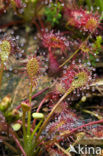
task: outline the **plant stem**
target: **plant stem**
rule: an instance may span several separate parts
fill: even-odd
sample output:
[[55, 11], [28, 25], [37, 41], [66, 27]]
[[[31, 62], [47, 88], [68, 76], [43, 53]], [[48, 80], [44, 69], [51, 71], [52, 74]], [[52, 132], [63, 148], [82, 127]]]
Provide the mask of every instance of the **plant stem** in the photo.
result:
[[[40, 103], [36, 112], [38, 113], [41, 108], [43, 104], [46, 100], [46, 97], [44, 98], [43, 99]], [[33, 122], [32, 127], [34, 128], [35, 127], [36, 119], [34, 119]]]
[[[28, 113], [28, 121], [27, 126], [28, 124], [27, 131], [27, 135], [31, 136], [30, 135], [30, 131], [31, 123], [30, 124], [31, 120], [31, 108]], [[29, 104], [31, 107], [32, 94], [32, 83], [31, 83], [29, 96]]]
[[[22, 125], [24, 123], [20, 120], [19, 120], [16, 122]], [[31, 127], [30, 131], [33, 132], [33, 129]], [[25, 124], [26, 129], [27, 128], [27, 124]]]
[[21, 151], [23, 155], [23, 156], [27, 156], [23, 148], [20, 143], [13, 130], [11, 128], [10, 131], [12, 135], [13, 138]]
[[61, 103], [73, 90], [73, 88], [72, 88], [68, 89], [68, 90], [60, 99], [53, 108], [51, 112], [50, 112], [48, 116], [45, 120], [40, 129], [37, 135], [36, 140], [38, 139], [41, 133], [48, 123], [51, 117], [57, 108]]
[[2, 62], [1, 63], [0, 75], [0, 87], [1, 89], [2, 80], [4, 67], [4, 63]]
[[97, 124], [103, 123], [103, 119], [101, 120], [90, 122], [86, 124], [84, 124], [76, 128], [75, 128], [72, 130], [71, 131], [69, 130], [64, 131], [61, 135], [61, 136], [65, 136], [70, 135], [77, 131], [78, 130], [79, 130], [85, 127], [90, 126]]
[[35, 128], [31, 136], [31, 142], [36, 132], [40, 126], [43, 121], [44, 120], [40, 120], [36, 127]]
[[7, 142], [3, 140], [3, 142], [9, 149], [17, 154], [18, 152], [16, 148], [14, 147], [12, 146], [14, 145], [12, 145]]
[[23, 24], [25, 22], [22, 20], [18, 21], [11, 21], [10, 23], [2, 25], [0, 25], [0, 29], [3, 29], [10, 26]]
[[70, 61], [74, 56], [75, 55], [77, 54], [80, 49], [81, 48], [78, 48], [66, 61], [58, 67], [60, 68], [63, 67], [66, 63]]
[[26, 142], [26, 134], [25, 121], [25, 112], [23, 112], [22, 120], [23, 124], [23, 131], [24, 143]]
[[58, 148], [59, 149], [65, 154], [68, 156], [71, 156], [71, 154], [60, 146], [59, 144], [55, 143], [55, 144]]
[[89, 114], [94, 116], [98, 119], [100, 120], [103, 119], [103, 117], [98, 114], [95, 112], [83, 109], [82, 111]]
[[67, 59], [64, 63], [59, 66], [59, 68], [63, 67], [66, 63], [70, 61], [79, 51], [81, 48], [83, 44], [84, 46], [84, 43], [88, 41], [88, 40], [92, 34], [93, 32], [89, 35], [88, 36], [88, 37], [84, 40], [76, 51]]

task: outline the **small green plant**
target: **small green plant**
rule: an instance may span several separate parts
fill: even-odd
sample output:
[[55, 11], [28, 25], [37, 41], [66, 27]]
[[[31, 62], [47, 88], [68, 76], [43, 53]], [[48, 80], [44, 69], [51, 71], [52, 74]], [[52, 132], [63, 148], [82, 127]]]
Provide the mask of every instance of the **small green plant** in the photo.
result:
[[92, 66], [94, 66], [95, 68], [96, 64], [96, 59], [98, 59], [98, 56], [102, 48], [102, 36], [97, 36], [96, 39], [97, 40], [93, 43], [92, 48], [95, 54], [96, 55], [89, 54], [89, 56]]
[[4, 97], [0, 103], [0, 110], [3, 114], [7, 123], [10, 125], [14, 122], [18, 120], [21, 116], [21, 114], [18, 110], [14, 109], [11, 109], [11, 105], [12, 101], [11, 97], [7, 96], [5, 97]]
[[45, 20], [50, 23], [51, 23], [52, 26], [56, 25], [54, 24], [59, 24], [59, 22], [62, 17], [61, 10], [62, 10], [62, 6], [60, 2], [56, 3], [52, 3], [54, 2], [50, 3], [50, 6], [45, 8], [45, 12], [44, 13], [47, 19]]
[[[102, 36], [98, 36], [97, 35], [96, 40], [93, 45], [93, 49], [94, 48], [97, 50], [101, 50], [102, 38]], [[98, 55], [98, 52], [97, 53]]]
[[[35, 141], [34, 137], [41, 125], [43, 121], [44, 117], [45, 116], [41, 113], [33, 113], [32, 116], [34, 119], [34, 120], [36, 119], [40, 121], [38, 123], [33, 130], [32, 132], [30, 129], [30, 127], [31, 123], [30, 125], [29, 121], [31, 122], [30, 118], [31, 114], [31, 113], [30, 109], [31, 111], [30, 105], [26, 104], [27, 103], [22, 103], [21, 105], [23, 112], [22, 120], [23, 124], [23, 140], [24, 138], [23, 143], [24, 149], [27, 155], [28, 156], [34, 156], [34, 155], [39, 149], [39, 147], [35, 146]], [[27, 129], [25, 125], [26, 125], [25, 122], [26, 112], [28, 115], [27, 119], [28, 117]]]

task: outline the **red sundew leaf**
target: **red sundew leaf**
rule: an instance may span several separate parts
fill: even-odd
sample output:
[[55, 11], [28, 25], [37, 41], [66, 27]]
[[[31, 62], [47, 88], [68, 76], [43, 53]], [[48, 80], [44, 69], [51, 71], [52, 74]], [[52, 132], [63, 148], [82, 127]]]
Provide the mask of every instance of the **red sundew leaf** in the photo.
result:
[[21, 8], [22, 7], [21, 2], [21, 0], [14, 0], [16, 4], [17, 9], [18, 8]]
[[86, 10], [81, 9], [77, 9], [71, 10], [73, 9], [66, 8], [65, 11], [64, 15], [66, 16], [67, 20], [67, 25], [70, 25], [78, 28], [79, 29], [84, 30], [82, 31], [87, 31], [91, 32], [95, 31], [97, 27], [98, 27], [100, 22], [99, 21], [99, 16], [96, 12], [94, 15], [91, 11], [89, 14]]

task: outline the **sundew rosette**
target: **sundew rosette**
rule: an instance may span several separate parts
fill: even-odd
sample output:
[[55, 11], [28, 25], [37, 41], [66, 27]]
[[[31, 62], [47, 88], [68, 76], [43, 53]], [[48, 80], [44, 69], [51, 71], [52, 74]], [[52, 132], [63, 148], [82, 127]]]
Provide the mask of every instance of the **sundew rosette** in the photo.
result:
[[59, 33], [61, 32], [55, 33], [52, 31], [48, 32], [50, 33], [44, 33], [42, 40], [42, 44], [45, 45], [43, 46], [49, 49], [53, 48], [57, 48], [62, 50], [63, 51], [67, 50], [66, 49], [69, 45], [69, 43], [63, 35], [64, 34]]
[[89, 12], [85, 10], [81, 9], [72, 9], [74, 10], [67, 8], [66, 7], [65, 12], [64, 14], [67, 20], [67, 26], [70, 25], [75, 27], [84, 31], [94, 32], [97, 28], [97, 27], [101, 27], [98, 25], [100, 25], [100, 21], [99, 19], [100, 17], [98, 13]]
[[75, 139], [72, 138], [74, 137], [70, 135], [70, 137], [68, 134], [67, 138], [64, 139], [63, 135], [66, 130], [68, 129], [68, 131], [74, 128], [76, 124], [77, 126], [78, 122], [78, 118], [71, 110], [67, 110], [67, 112], [62, 112], [59, 116], [58, 114], [58, 118], [57, 116], [53, 116], [55, 117], [53, 118], [51, 123], [50, 121], [45, 130], [45, 137], [46, 139], [47, 137], [45, 146], [48, 150], [49, 148], [55, 150], [55, 153], [56, 153], [57, 149], [56, 151], [55, 149], [55, 141], [59, 143], [62, 143], [62, 145], [66, 143], [65, 142], [70, 144], [70, 141]]
[[90, 17], [87, 21], [84, 27], [84, 30], [88, 30], [92, 32], [93, 31], [98, 27], [99, 23], [99, 18], [95, 17], [97, 16], [92, 17], [94, 16], [90, 16]]
[[65, 93], [67, 90], [72, 89], [72, 90], [82, 88], [88, 86], [88, 85], [90, 82], [92, 78], [91, 77], [92, 72], [87, 69], [87, 68], [82, 65], [72, 65], [66, 69], [63, 74], [60, 80], [60, 82], [56, 87], [57, 90], [62, 93]]
[[34, 81], [36, 76], [39, 71], [39, 62], [36, 57], [32, 57], [34, 58], [29, 59], [26, 66], [28, 75], [31, 81], [32, 84], [33, 82]]

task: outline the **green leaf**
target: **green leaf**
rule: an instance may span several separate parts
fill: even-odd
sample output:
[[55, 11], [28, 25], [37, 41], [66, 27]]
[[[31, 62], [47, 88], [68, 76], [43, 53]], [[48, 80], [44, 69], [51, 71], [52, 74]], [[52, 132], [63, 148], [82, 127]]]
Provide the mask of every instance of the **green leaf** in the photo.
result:
[[43, 119], [44, 117], [45, 116], [41, 113], [33, 113], [32, 116], [33, 118], [38, 119]]
[[61, 6], [60, 2], [59, 4], [58, 2], [56, 6], [55, 3], [51, 3], [51, 5], [48, 9], [48, 7], [45, 8], [45, 13], [44, 13], [47, 19], [47, 22], [50, 22], [52, 25], [53, 26], [56, 24], [58, 24], [60, 19], [61, 19], [62, 16], [60, 12], [62, 7]]
[[17, 123], [13, 124], [10, 126], [12, 127], [14, 131], [16, 131], [20, 130], [21, 126], [21, 124]]
[[86, 2], [89, 8], [90, 11], [91, 9], [91, 8], [93, 5], [91, 0], [86, 0]]

